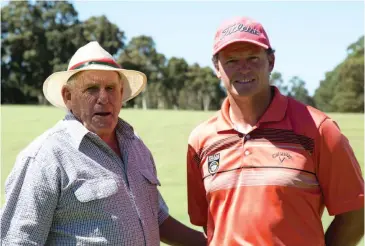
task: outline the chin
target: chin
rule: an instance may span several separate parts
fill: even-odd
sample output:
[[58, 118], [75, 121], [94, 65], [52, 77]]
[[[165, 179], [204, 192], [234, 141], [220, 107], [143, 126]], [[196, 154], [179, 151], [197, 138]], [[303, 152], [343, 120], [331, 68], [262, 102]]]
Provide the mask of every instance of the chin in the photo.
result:
[[110, 123], [106, 123], [102, 124], [95, 124], [92, 126], [93, 130], [93, 132], [97, 134], [98, 135], [102, 134], [103, 135], [109, 134], [113, 133], [116, 127], [116, 124]]
[[256, 95], [259, 92], [256, 90], [246, 90], [242, 91], [242, 90], [240, 91], [235, 91], [234, 95], [236, 96], [243, 97], [248, 97]]
[[103, 124], [98, 126], [97, 129], [100, 131], [106, 132], [110, 131], [108, 132], [113, 132], [116, 127], [116, 124], [112, 123], [108, 123], [110, 124]]
[[233, 95], [243, 97], [248, 97], [255, 96], [261, 94], [266, 91], [266, 88], [263, 88], [257, 84], [252, 84], [254, 85], [248, 86], [245, 88], [237, 88], [233, 87]]

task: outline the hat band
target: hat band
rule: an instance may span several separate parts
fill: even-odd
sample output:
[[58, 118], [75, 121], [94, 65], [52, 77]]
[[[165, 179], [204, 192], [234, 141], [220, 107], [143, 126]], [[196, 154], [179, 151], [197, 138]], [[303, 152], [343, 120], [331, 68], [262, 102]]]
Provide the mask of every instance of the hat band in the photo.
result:
[[100, 65], [104, 65], [109, 66], [115, 68], [119, 68], [121, 67], [112, 60], [108, 61], [90, 61], [76, 64], [69, 69], [70, 70], [74, 70], [78, 69], [94, 64]]

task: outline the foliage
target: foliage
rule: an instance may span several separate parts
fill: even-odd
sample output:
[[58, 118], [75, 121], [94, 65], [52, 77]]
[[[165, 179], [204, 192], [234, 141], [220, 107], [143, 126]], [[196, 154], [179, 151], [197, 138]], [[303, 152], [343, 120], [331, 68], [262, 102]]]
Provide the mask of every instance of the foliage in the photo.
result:
[[70, 58], [78, 48], [89, 41], [96, 40], [108, 50], [113, 53], [123, 47], [124, 33], [119, 30], [116, 26], [108, 21], [106, 17], [93, 17], [82, 23], [78, 20], [78, 14], [71, 3], [62, 1], [37, 1], [33, 3], [22, 1], [12, 1], [2, 9], [1, 22], [2, 26], [1, 35], [1, 45], [2, 49], [1, 60], [1, 75], [2, 103], [33, 103], [37, 102], [42, 104], [46, 103], [41, 90], [43, 82], [51, 73], [58, 71], [65, 70]]
[[339, 112], [364, 112], [364, 35], [355, 42], [350, 45], [347, 50], [348, 54], [345, 60], [341, 63], [333, 70], [326, 73], [324, 80], [320, 82], [320, 87], [315, 91], [314, 100], [319, 108], [326, 111]]
[[[183, 58], [175, 57], [168, 58], [157, 51], [155, 42], [152, 37], [143, 35], [132, 37], [128, 43], [124, 32], [108, 20], [106, 16], [91, 17], [84, 21], [80, 21], [77, 12], [71, 3], [66, 1], [11, 1], [2, 8], [1, 17], [1, 86], [2, 92], [1, 103], [12, 104], [46, 104], [42, 91], [42, 83], [52, 72], [66, 70], [70, 59], [77, 49], [90, 41], [96, 40], [110, 53], [116, 58], [123, 68], [142, 71], [147, 75], [148, 83], [141, 95], [126, 103], [125, 107], [171, 109], [215, 110], [220, 108], [221, 103], [225, 96], [219, 81], [211, 67], [201, 67], [197, 64], [188, 64]], [[364, 110], [364, 89], [363, 85], [364, 77], [364, 36], [356, 42], [348, 46], [348, 57], [332, 71], [327, 72], [325, 78], [320, 84], [313, 98], [309, 94], [302, 79], [295, 76], [288, 81], [284, 81], [280, 72], [274, 71], [270, 78], [270, 83], [278, 87], [283, 94], [293, 97], [302, 102], [319, 108], [325, 111], [360, 112]]]
[[315, 103], [313, 99], [309, 94], [308, 91], [305, 86], [306, 82], [297, 76], [292, 77], [287, 83], [285, 83], [280, 72], [274, 71], [271, 75], [270, 79], [270, 83], [278, 88], [282, 94], [289, 96], [303, 103], [314, 107]]

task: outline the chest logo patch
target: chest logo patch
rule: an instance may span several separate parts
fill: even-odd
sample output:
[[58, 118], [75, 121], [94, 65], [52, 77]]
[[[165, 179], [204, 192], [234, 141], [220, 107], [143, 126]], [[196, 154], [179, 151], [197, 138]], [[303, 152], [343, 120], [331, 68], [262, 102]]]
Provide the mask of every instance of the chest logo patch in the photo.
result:
[[220, 155], [220, 153], [216, 153], [216, 154], [209, 156], [208, 157], [208, 171], [210, 174], [214, 174], [218, 171], [219, 167]]
[[292, 159], [292, 156], [287, 152], [279, 152], [272, 154], [272, 158], [275, 159], [277, 159], [281, 162], [279, 163], [283, 163], [286, 159]]

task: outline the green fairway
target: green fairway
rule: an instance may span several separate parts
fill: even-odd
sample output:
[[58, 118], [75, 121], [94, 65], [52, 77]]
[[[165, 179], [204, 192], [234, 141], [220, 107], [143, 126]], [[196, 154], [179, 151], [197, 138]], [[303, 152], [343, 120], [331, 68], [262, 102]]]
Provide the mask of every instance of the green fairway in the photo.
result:
[[[186, 180], [186, 155], [187, 141], [190, 131], [199, 123], [213, 115], [214, 112], [176, 111], [140, 110], [122, 109], [120, 116], [134, 126], [138, 134], [150, 149], [155, 159], [158, 171], [158, 175], [162, 185], [160, 190], [169, 206], [171, 215], [180, 220], [185, 224], [190, 225], [187, 213]], [[4, 183], [14, 163], [17, 154], [22, 149], [36, 137], [47, 129], [51, 127], [64, 116], [64, 111], [52, 107], [32, 106], [1, 106], [2, 115], [1, 164], [2, 168], [1, 177], [1, 189], [2, 203], [4, 203]], [[330, 114], [338, 123], [342, 131], [349, 139], [354, 149], [356, 155], [362, 167], [364, 163], [364, 118], [363, 114]], [[326, 213], [323, 217], [324, 227], [326, 228], [332, 219]]]

